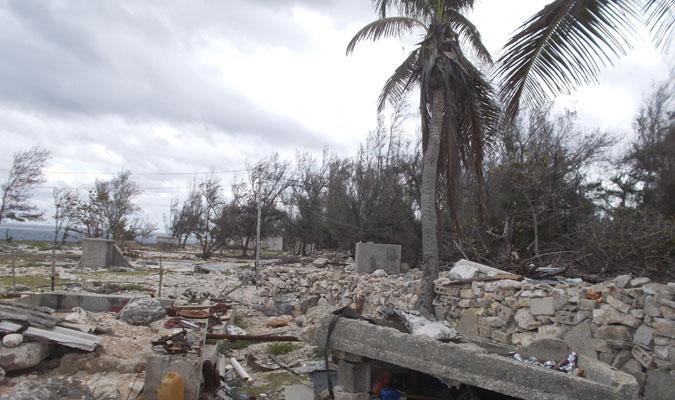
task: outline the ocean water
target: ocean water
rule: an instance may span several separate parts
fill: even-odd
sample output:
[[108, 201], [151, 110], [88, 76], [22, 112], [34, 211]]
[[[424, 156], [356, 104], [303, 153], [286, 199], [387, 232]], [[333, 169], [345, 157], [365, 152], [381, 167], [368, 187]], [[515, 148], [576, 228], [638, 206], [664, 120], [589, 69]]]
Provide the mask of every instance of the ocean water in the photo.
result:
[[[54, 227], [50, 225], [29, 223], [11, 223], [9, 224], [0, 224], [0, 241], [4, 241], [8, 236], [15, 240], [46, 241], [54, 241]], [[73, 232], [69, 232], [66, 242], [79, 242], [83, 237], [83, 235]], [[143, 241], [143, 243], [150, 244], [156, 243], [156, 236], [161, 236], [166, 234], [158, 233]], [[59, 241], [61, 236], [59, 235]]]

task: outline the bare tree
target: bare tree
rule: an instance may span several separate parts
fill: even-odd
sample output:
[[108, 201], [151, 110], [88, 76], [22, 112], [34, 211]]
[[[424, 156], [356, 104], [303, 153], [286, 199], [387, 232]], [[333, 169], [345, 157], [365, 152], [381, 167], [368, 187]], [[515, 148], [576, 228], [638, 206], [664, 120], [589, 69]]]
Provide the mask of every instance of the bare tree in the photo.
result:
[[77, 190], [71, 190], [60, 188], [53, 188], [54, 212], [53, 216], [54, 222], [54, 245], [57, 245], [59, 241], [59, 235], [61, 235], [61, 243], [65, 242], [67, 236], [70, 231], [77, 231], [76, 226], [78, 222], [79, 208], [79, 202]]
[[216, 178], [207, 178], [198, 184], [199, 192], [199, 198], [189, 198], [191, 202], [189, 206], [194, 214], [199, 216], [197, 225], [193, 232], [200, 243], [203, 258], [209, 258], [213, 250], [219, 246], [218, 235], [216, 234], [217, 224], [215, 223], [219, 218], [224, 202], [222, 195], [222, 187], [220, 181]]
[[7, 220], [24, 221], [29, 221], [41, 219], [44, 213], [31, 203], [32, 195], [31, 191], [35, 186], [45, 182], [43, 171], [45, 165], [50, 156], [50, 151], [36, 146], [26, 150], [20, 151], [14, 154], [13, 159], [13, 163], [10, 169], [6, 182], [1, 186], [2, 196], [0, 206], [0, 223]]

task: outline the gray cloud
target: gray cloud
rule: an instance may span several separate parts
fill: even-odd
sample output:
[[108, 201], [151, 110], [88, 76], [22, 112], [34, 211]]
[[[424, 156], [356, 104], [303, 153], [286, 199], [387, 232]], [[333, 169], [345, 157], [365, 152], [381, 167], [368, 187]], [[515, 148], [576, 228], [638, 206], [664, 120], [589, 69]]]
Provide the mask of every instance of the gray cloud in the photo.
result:
[[276, 42], [282, 44], [301, 43], [302, 32], [297, 28], [271, 23], [274, 15], [283, 12], [262, 8], [255, 9], [244, 2], [228, 9], [223, 2], [157, 2], [139, 6], [138, 2], [96, 1], [49, 2], [26, 0], [6, 0], [0, 3], [0, 19], [4, 30], [0, 37], [0, 102], [24, 110], [48, 114], [116, 115], [133, 120], [201, 124], [213, 127], [231, 135], [254, 135], [276, 142], [299, 141], [308, 146], [320, 146], [325, 142], [298, 122], [263, 109], [245, 96], [222, 83], [218, 71], [200, 64], [197, 59], [196, 42], [214, 35], [236, 31], [252, 40]]

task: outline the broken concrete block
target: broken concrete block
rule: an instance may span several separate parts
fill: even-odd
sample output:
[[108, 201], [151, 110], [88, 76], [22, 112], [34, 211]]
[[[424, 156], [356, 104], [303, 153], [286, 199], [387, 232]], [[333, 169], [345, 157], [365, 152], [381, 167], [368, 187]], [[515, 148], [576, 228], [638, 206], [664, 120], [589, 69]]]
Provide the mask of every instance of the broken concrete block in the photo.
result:
[[512, 344], [518, 346], [520, 345], [525, 346], [533, 342], [538, 338], [538, 334], [534, 332], [518, 332], [512, 334]]
[[634, 346], [631, 352], [633, 356], [644, 368], [651, 369], [655, 368], [655, 355], [639, 346]]
[[494, 328], [500, 328], [506, 326], [507, 322], [501, 318], [499, 317], [485, 317], [483, 321], [486, 325], [491, 327]]
[[652, 345], [653, 341], [653, 329], [648, 326], [643, 324], [636, 330], [633, 336], [633, 340], [636, 344], [648, 347]]
[[635, 377], [640, 387], [644, 386], [646, 375], [643, 371], [641, 366], [635, 359], [631, 359], [623, 365], [620, 369], [621, 370]]
[[556, 312], [555, 321], [561, 324], [571, 325], [575, 325], [578, 323], [577, 320], [577, 314], [576, 312], [566, 311], [561, 310]]
[[555, 313], [554, 301], [553, 297], [545, 297], [541, 298], [531, 298], [529, 306], [530, 306], [530, 313], [533, 315], [554, 315]]
[[568, 332], [564, 334], [563, 339], [571, 349], [579, 354], [582, 354], [594, 359], [597, 359], [597, 354], [593, 347], [592, 338], [591, 325], [590, 321], [585, 321], [571, 328]]
[[492, 328], [491, 328], [488, 326], [480, 325], [479, 323], [478, 328], [478, 336], [488, 338], [490, 338], [492, 333]]

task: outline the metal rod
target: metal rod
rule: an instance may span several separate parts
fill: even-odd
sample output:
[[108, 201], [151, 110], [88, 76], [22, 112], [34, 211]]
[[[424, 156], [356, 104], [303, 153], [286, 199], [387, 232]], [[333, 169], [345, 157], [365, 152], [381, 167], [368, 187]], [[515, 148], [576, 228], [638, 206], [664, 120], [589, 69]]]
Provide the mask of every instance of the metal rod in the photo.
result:
[[52, 247], [52, 251], [51, 270], [51, 278], [50, 276], [51, 284], [51, 291], [53, 292], [55, 289], [55, 249], [56, 248]]
[[162, 293], [163, 275], [163, 267], [162, 258], [160, 255], [159, 260], [159, 282], [158, 293], [157, 297], [160, 298], [161, 298]]
[[12, 248], [11, 256], [12, 264], [11, 268], [12, 274], [12, 291], [16, 293], [16, 284], [15, 265], [15, 255], [16, 249]]
[[244, 340], [254, 342], [296, 342], [301, 340], [297, 337], [293, 336], [261, 335], [239, 335], [233, 334], [211, 333], [206, 333], [206, 339], [216, 339], [220, 340], [224, 339], [232, 341], [240, 340]]

